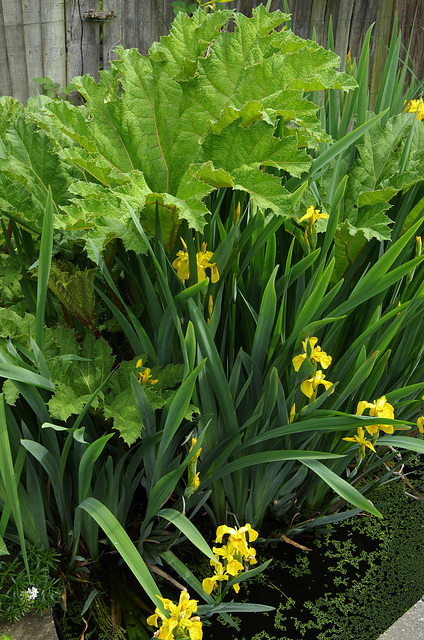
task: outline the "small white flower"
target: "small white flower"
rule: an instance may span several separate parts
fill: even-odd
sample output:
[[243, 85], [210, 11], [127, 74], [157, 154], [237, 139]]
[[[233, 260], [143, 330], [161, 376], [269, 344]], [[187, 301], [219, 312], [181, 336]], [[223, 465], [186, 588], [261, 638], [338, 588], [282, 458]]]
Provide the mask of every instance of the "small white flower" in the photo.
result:
[[36, 587], [29, 587], [26, 592], [27, 598], [30, 600], [34, 600], [37, 598], [39, 591]]

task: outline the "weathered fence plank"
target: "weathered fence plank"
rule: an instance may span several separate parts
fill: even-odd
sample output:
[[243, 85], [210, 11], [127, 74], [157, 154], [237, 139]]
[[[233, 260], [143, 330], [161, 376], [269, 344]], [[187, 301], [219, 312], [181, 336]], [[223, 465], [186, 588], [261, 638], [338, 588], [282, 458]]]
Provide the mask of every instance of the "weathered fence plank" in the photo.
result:
[[66, 83], [68, 84], [73, 78], [82, 74], [82, 52], [81, 48], [82, 28], [82, 23], [79, 5], [79, 0], [66, 0], [65, 10], [66, 22], [67, 63], [67, 74]]
[[146, 3], [142, 10], [142, 16], [140, 9], [142, 8], [137, 4], [138, 10], [136, 15], [138, 24], [136, 26], [136, 31], [137, 35], [136, 40], [137, 44], [136, 45], [143, 55], [146, 55], [153, 41], [158, 40], [161, 34], [166, 33], [164, 28], [165, 26], [159, 16], [156, 7], [151, 3]]
[[170, 2], [162, 0], [155, 0], [155, 2], [145, 3], [143, 7], [142, 12], [138, 17], [140, 21], [138, 37], [138, 47], [144, 56], [147, 53], [153, 43], [159, 39], [161, 35], [168, 33], [173, 19], [173, 12]]
[[43, 70], [42, 31], [39, 18], [41, 9], [40, 4], [40, 0], [22, 0], [22, 10], [26, 60], [28, 83], [28, 90], [29, 96], [33, 96], [37, 95], [37, 89], [41, 92], [41, 87], [32, 80], [37, 77], [43, 77]]
[[0, 0], [0, 95], [11, 95], [12, 91], [10, 79], [7, 55], [7, 51], [5, 35], [5, 29], [3, 16], [2, 1]]
[[117, 18], [108, 19], [103, 23], [102, 38], [102, 65], [104, 69], [108, 68], [112, 59], [117, 59], [117, 55], [114, 51], [115, 47], [119, 45], [123, 45], [124, 39], [123, 20], [124, 0], [103, 0], [103, 10], [107, 12], [113, 10]]
[[97, 81], [99, 77], [99, 71], [101, 59], [100, 30], [101, 21], [97, 19], [91, 19], [85, 16], [89, 10], [99, 11], [99, 0], [66, 0], [66, 27], [67, 49], [67, 77], [66, 82], [69, 83], [74, 77], [86, 74], [91, 74]]
[[91, 74], [97, 81], [99, 78], [100, 56], [100, 25], [103, 23], [99, 20], [93, 19], [88, 19], [85, 15], [90, 9], [95, 10], [99, 10], [99, 0], [79, 0], [82, 16], [82, 39], [81, 43], [82, 55], [82, 74]]
[[[116, 17], [108, 20], [91, 19], [84, 14], [89, 10], [99, 11], [100, 0], [0, 0], [0, 95], [11, 94], [24, 102], [29, 95], [35, 95], [37, 87], [32, 81], [35, 76], [47, 76], [64, 86], [76, 76], [89, 73], [97, 79], [100, 68], [107, 68], [116, 55], [113, 50], [119, 43], [125, 47], [137, 47], [144, 55], [159, 37], [167, 33], [174, 17], [170, 0], [102, 0], [102, 11], [114, 11]], [[370, 49], [373, 60], [370, 84], [371, 96], [377, 91], [388, 42], [398, 11], [404, 49], [409, 46], [418, 78], [424, 77], [424, 0], [357, 0], [353, 2], [334, 0], [287, 0], [288, 10], [292, 15], [292, 30], [302, 38], [315, 38], [321, 45], [328, 46], [328, 28], [331, 15], [334, 36], [335, 50], [341, 57], [341, 68], [344, 68], [347, 51], [358, 60], [367, 29], [374, 23]], [[238, 0], [218, 6], [222, 8], [231, 8], [250, 16], [253, 8], [261, 4], [261, 0]], [[286, 12], [285, 0], [272, 0], [270, 9]], [[416, 25], [412, 24], [416, 13]]]
[[[66, 84], [66, 57], [65, 34], [65, 11], [64, 0], [42, 0], [41, 5], [41, 13], [43, 48], [43, 60], [44, 76], [51, 78], [62, 86]], [[33, 79], [29, 78], [30, 82]]]
[[[122, 12], [121, 16], [123, 28], [123, 44], [124, 48], [131, 48], [133, 47], [138, 48], [139, 41], [138, 34], [141, 19], [138, 14], [138, 9], [139, 3], [135, 0], [123, 0], [122, 7]], [[149, 6], [152, 3], [148, 2]], [[150, 9], [147, 6], [147, 11]]]
[[4, 33], [7, 52], [7, 59], [9, 71], [10, 87], [12, 95], [19, 100], [26, 102], [29, 96], [24, 37], [23, 25], [22, 6], [20, 1], [15, 0], [11, 2], [8, 0], [3, 0], [2, 5], [4, 28]]
[[410, 33], [410, 38], [403, 38], [403, 43], [406, 49], [410, 46], [410, 54], [416, 68], [416, 73], [419, 78], [424, 78], [424, 0], [417, 0], [417, 2], [405, 2], [405, 0], [395, 0], [395, 10], [399, 16], [399, 27], [404, 35]]
[[[326, 47], [328, 43], [328, 28], [329, 16], [332, 15], [333, 29], [336, 53], [341, 56], [341, 67], [344, 68], [346, 54], [349, 49], [352, 57], [358, 61], [366, 33], [369, 27], [374, 24], [370, 46], [371, 70], [369, 83], [371, 100], [375, 99], [377, 93], [386, 56], [387, 49], [397, 13], [399, 18], [398, 26], [402, 31], [402, 42], [405, 50], [411, 40], [411, 52], [418, 78], [424, 77], [424, 57], [422, 53], [424, 45], [424, 0], [377, 0], [373, 2], [366, 0], [356, 0], [355, 3], [332, 0], [288, 0], [289, 10], [292, 14], [292, 30], [298, 35], [305, 38], [311, 38], [315, 26], [317, 42]], [[414, 18], [416, 10], [416, 20], [414, 25]]]
[[354, 3], [350, 2], [343, 2], [338, 4], [338, 14], [336, 19], [332, 19], [333, 29], [335, 31], [334, 44], [335, 51], [341, 58], [341, 68], [346, 69], [346, 59], [349, 48], [349, 34], [353, 11]]
[[373, 30], [373, 34], [375, 46], [373, 49], [373, 72], [370, 81], [370, 93], [371, 103], [374, 103], [376, 97], [379, 89], [381, 77], [379, 70], [383, 68], [386, 60], [387, 54], [386, 48], [380, 43], [388, 44], [393, 28], [393, 19], [395, 14], [394, 9], [394, 0], [379, 0], [378, 5], [378, 11], [375, 22], [375, 26]]

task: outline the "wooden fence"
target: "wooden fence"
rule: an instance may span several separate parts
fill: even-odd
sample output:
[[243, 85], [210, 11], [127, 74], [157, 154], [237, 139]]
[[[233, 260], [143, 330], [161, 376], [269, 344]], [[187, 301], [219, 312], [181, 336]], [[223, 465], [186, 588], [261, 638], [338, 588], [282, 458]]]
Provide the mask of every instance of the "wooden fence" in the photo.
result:
[[331, 16], [333, 27], [335, 50], [341, 58], [343, 66], [348, 50], [351, 54], [351, 58], [358, 61], [365, 36], [370, 25], [374, 24], [370, 48], [371, 57], [370, 80], [371, 97], [377, 95], [388, 46], [394, 26], [396, 14], [398, 18], [398, 27], [401, 31], [404, 51], [408, 50], [413, 61], [416, 75], [420, 79], [424, 77], [424, 0], [288, 0], [289, 11], [292, 15], [292, 31], [303, 38], [310, 38], [315, 28], [317, 42], [326, 47], [329, 21]]
[[[155, 40], [168, 32], [174, 16], [170, 0], [103, 0], [99, 9], [100, 0], [0, 0], [0, 95], [10, 95], [26, 103], [28, 96], [35, 96], [40, 87], [32, 80], [36, 77], [48, 77], [64, 87], [75, 76], [89, 73], [98, 78], [99, 68], [107, 68], [112, 58], [116, 56], [113, 51], [118, 44], [128, 47], [137, 47], [144, 55]], [[396, 11], [398, 14], [404, 48], [411, 44], [410, 50], [419, 78], [424, 76], [424, 0], [287, 0], [292, 17], [292, 30], [304, 38], [311, 38], [314, 32], [319, 43], [326, 46], [329, 20], [332, 16], [336, 52], [342, 57], [342, 67], [348, 50], [358, 59], [362, 43], [369, 25], [375, 23], [372, 42], [373, 64], [370, 83], [372, 93], [376, 90], [385, 56], [385, 48], [392, 32]], [[238, 0], [221, 6], [236, 9], [248, 15], [260, 0]], [[285, 0], [271, 0], [271, 10], [285, 8]]]

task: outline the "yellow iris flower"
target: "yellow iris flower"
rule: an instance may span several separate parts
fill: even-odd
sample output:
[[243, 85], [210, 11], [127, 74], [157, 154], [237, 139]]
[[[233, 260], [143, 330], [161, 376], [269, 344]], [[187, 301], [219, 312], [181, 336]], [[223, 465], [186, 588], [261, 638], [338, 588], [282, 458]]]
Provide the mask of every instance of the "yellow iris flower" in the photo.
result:
[[[236, 577], [245, 567], [242, 561], [243, 559], [252, 564], [256, 564], [256, 549], [246, 546], [249, 540], [255, 541], [259, 534], [248, 524], [238, 529], [222, 524], [216, 531], [216, 542], [222, 545], [222, 538], [228, 533], [227, 544], [220, 547], [211, 547], [216, 559], [210, 561], [215, 571], [214, 575], [203, 580], [202, 585], [204, 590], [210, 595], [214, 588], [218, 586], [218, 582], [227, 581], [230, 576]], [[237, 582], [231, 586], [237, 594], [240, 590], [240, 584]]]
[[325, 219], [329, 219], [329, 214], [321, 213], [320, 210], [315, 209], [313, 205], [307, 208], [307, 213], [300, 218], [299, 223], [306, 222], [308, 223], [304, 229], [305, 250], [308, 252], [315, 249], [316, 245], [317, 233], [315, 226], [316, 221], [320, 218]]
[[196, 490], [200, 484], [200, 480], [199, 473], [198, 471], [193, 478], [192, 484], [193, 488], [193, 490]]
[[[369, 409], [369, 416], [373, 417], [394, 419], [394, 409], [392, 405], [388, 403], [385, 396], [382, 397], [372, 403], [362, 401], [358, 403], [356, 415], [362, 415], [365, 409]], [[366, 423], [365, 427], [369, 434], [372, 435], [379, 432], [379, 428], [388, 434], [393, 434], [394, 430], [393, 425], [385, 424], [373, 424], [367, 425]]]
[[[192, 440], [189, 452], [191, 452], [197, 442], [197, 438], [193, 437], [192, 436]], [[197, 452], [192, 458], [191, 460], [194, 461], [198, 458], [202, 450], [202, 448], [200, 447]]]
[[363, 427], [358, 427], [357, 434], [353, 437], [346, 437], [342, 440], [354, 442], [358, 443], [359, 447], [360, 456], [362, 459], [365, 455], [365, 447], [367, 447], [376, 453], [374, 447], [370, 441], [366, 440], [364, 433], [365, 433]]
[[[216, 542], [222, 545], [222, 540], [224, 535], [228, 534], [227, 544], [220, 547], [213, 547], [212, 550], [216, 559], [209, 562], [215, 569], [214, 575], [203, 580], [202, 585], [204, 590], [210, 595], [213, 589], [217, 586], [219, 581], [227, 581], [230, 576], [235, 577], [246, 567], [241, 561], [244, 559], [252, 564], [256, 564], [256, 549], [247, 546], [248, 541], [253, 541], [257, 539], [258, 534], [249, 523], [238, 529], [222, 525], [217, 528], [216, 537]], [[240, 585], [236, 583], [232, 585], [237, 594], [240, 589]]]
[[208, 315], [207, 324], [209, 324], [211, 319], [214, 304], [212, 295], [209, 295], [208, 302]]
[[202, 582], [202, 586], [205, 592], [209, 595], [212, 593], [213, 588], [217, 585], [219, 581], [228, 581], [229, 575], [226, 571], [224, 566], [221, 562], [217, 561], [215, 562], [211, 561], [215, 568], [215, 571], [212, 577], [205, 578]]
[[328, 219], [330, 215], [323, 213], [321, 213], [320, 210], [316, 210], [312, 204], [307, 210], [306, 214], [300, 218], [299, 223], [309, 220], [309, 223], [311, 226], [315, 224], [316, 220], [320, 218], [324, 219]]
[[[317, 344], [319, 338], [315, 337], [312, 337], [309, 339], [309, 343], [312, 349], [310, 360], [320, 364], [323, 369], [327, 369], [331, 363], [332, 359], [326, 352], [322, 351], [321, 347]], [[306, 352], [307, 350], [307, 340], [302, 341], [304, 353], [298, 355], [293, 358], [292, 362], [296, 372], [299, 371], [300, 367], [307, 356]]]
[[[139, 383], [142, 385], [147, 385], [148, 382], [152, 385], [156, 384], [159, 381], [156, 379], [152, 379], [151, 370], [150, 368], [146, 367], [143, 371], [139, 372]], [[138, 369], [143, 367], [143, 363], [142, 359], [139, 359], [136, 364], [136, 368]]]
[[147, 624], [154, 626], [158, 626], [158, 621], [160, 618], [162, 624], [154, 636], [162, 640], [174, 640], [174, 630], [177, 630], [177, 635], [179, 636], [178, 632], [182, 632], [185, 637], [185, 632], [188, 632], [190, 640], [202, 640], [203, 635], [202, 624], [199, 617], [191, 617], [193, 613], [197, 611], [197, 600], [191, 600], [187, 591], [181, 591], [178, 606], [170, 600], [159, 596], [158, 597], [163, 603], [165, 609], [171, 613], [171, 617], [167, 618], [159, 608], [155, 608], [155, 613], [147, 618]]
[[[214, 283], [218, 281], [219, 277], [218, 269], [215, 263], [211, 263], [210, 260], [213, 255], [212, 251], [206, 251], [207, 243], [202, 243], [200, 252], [196, 254], [197, 269], [198, 281], [200, 282], [206, 278], [206, 273], [205, 269], [211, 269], [211, 282]], [[176, 270], [178, 276], [183, 283], [190, 277], [190, 269], [188, 248], [183, 238], [180, 238], [183, 245], [184, 249], [177, 252], [177, 256], [172, 265]]]
[[[200, 484], [200, 479], [199, 472], [197, 472], [197, 461], [202, 450], [200, 447], [196, 454], [193, 455], [190, 461], [188, 468], [188, 483], [184, 493], [186, 499], [190, 498], [192, 494], [196, 491]], [[192, 437], [191, 448], [190, 446], [189, 452], [191, 452], [197, 441], [198, 438]]]
[[242, 554], [246, 558], [250, 555], [248, 545], [247, 547], [246, 534], [247, 534], [249, 541], [257, 540], [258, 534], [248, 522], [246, 525], [238, 529], [232, 528], [225, 525], [222, 525], [217, 528], [216, 542], [221, 543], [224, 535], [229, 533], [228, 545]]
[[409, 112], [416, 113], [417, 115], [417, 120], [423, 120], [424, 118], [424, 103], [422, 99], [418, 100], [412, 100], [408, 102], [404, 110], [404, 112]]
[[[313, 377], [305, 380], [301, 384], [301, 390], [309, 399], [315, 394], [317, 389], [319, 385], [323, 385], [327, 391], [333, 384], [333, 383], [325, 379], [325, 375], [323, 374], [321, 370], [318, 370]], [[334, 389], [330, 392], [333, 393]]]
[[420, 416], [417, 420], [417, 426], [419, 430], [420, 433], [424, 433], [424, 416]]
[[351, 74], [352, 74], [353, 69], [353, 65], [351, 57], [351, 53], [350, 49], [347, 53], [346, 58], [346, 73]]
[[222, 556], [227, 562], [226, 567], [227, 573], [234, 577], [239, 574], [244, 568], [243, 564], [234, 558], [234, 550], [232, 550], [227, 546], [220, 547], [213, 547], [212, 551], [216, 557]]

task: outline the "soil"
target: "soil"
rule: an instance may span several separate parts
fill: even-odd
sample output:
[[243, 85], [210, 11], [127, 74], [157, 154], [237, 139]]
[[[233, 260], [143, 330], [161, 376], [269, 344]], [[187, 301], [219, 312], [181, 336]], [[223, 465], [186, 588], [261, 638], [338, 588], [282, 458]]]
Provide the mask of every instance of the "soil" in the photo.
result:
[[57, 637], [54, 622], [51, 613], [47, 612], [43, 615], [38, 612], [28, 612], [20, 621], [13, 623], [3, 623], [0, 619], [0, 634], [6, 634], [11, 636], [15, 640], [57, 640]]

